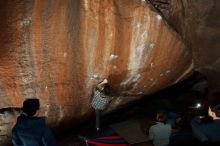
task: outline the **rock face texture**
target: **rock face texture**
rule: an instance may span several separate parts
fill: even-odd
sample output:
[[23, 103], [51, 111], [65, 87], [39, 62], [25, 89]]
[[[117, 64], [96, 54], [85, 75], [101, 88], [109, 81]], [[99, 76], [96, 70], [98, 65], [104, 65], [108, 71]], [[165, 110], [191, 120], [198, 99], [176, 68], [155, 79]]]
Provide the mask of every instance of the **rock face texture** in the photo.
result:
[[169, 23], [174, 28], [179, 32], [190, 49], [192, 49], [193, 57], [195, 64], [195, 69], [201, 72], [207, 76], [209, 83], [210, 89], [220, 91], [220, 80], [219, 76], [220, 70], [220, 42], [219, 44], [220, 36], [220, 15], [219, 11], [220, 7], [220, 1], [216, 0], [197, 0], [193, 1], [189, 0], [148, 0], [148, 2], [152, 4], [158, 11], [160, 11]]
[[148, 94], [152, 93], [176, 83], [189, 75], [193, 68], [192, 58], [190, 49], [186, 48], [181, 38], [164, 20], [165, 19], [153, 9], [143, 0], [36, 0], [16, 0], [12, 1], [0, 1], [0, 60], [0, 144], [5, 146], [10, 139], [11, 129], [19, 112], [18, 108], [22, 106], [23, 101], [27, 98], [39, 98], [41, 103], [41, 115], [47, 116], [48, 124], [56, 129], [64, 129], [92, 116], [93, 112], [90, 103], [93, 89], [102, 79], [107, 78], [114, 91], [120, 95], [114, 99], [108, 107], [107, 111], [111, 111], [129, 102], [137, 100], [144, 94]]

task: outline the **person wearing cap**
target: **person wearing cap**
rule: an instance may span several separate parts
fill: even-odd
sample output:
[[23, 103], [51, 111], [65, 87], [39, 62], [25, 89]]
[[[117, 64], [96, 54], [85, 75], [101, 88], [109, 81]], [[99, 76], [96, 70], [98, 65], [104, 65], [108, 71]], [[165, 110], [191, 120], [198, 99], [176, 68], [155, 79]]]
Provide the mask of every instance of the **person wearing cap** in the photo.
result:
[[22, 110], [23, 112], [17, 119], [17, 121], [15, 125], [12, 130], [12, 142], [14, 146], [58, 146], [57, 142], [52, 132], [46, 124], [45, 121], [45, 117], [40, 117], [39, 118], [38, 113], [40, 106], [40, 104], [38, 99], [27, 99], [23, 102], [23, 106]]
[[205, 144], [210, 145], [219, 145], [220, 143], [220, 104], [216, 104], [217, 103], [210, 105], [208, 109], [208, 114], [211, 119], [211, 121], [207, 121], [207, 119], [204, 123], [203, 117], [199, 117], [199, 116], [192, 119], [191, 124], [194, 135], [198, 140]]

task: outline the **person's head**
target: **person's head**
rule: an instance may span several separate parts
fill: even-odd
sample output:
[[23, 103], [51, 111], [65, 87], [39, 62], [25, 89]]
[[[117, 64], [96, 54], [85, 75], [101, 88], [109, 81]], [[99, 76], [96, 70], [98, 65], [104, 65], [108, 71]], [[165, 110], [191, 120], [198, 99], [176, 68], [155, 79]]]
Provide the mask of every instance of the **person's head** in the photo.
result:
[[215, 120], [216, 119], [220, 119], [220, 104], [216, 104], [218, 105], [215, 104], [214, 105], [210, 105], [208, 111], [209, 116], [210, 116]]
[[110, 95], [112, 93], [112, 89], [110, 85], [109, 84], [105, 84], [102, 92], [106, 95]]
[[177, 116], [175, 120], [176, 123], [179, 124], [183, 121], [183, 118], [181, 116]]
[[166, 123], [168, 117], [166, 112], [158, 112], [156, 118], [157, 121], [159, 122]]
[[23, 103], [23, 109], [22, 107], [23, 112], [29, 116], [34, 116], [36, 114], [40, 107], [39, 99], [26, 99]]

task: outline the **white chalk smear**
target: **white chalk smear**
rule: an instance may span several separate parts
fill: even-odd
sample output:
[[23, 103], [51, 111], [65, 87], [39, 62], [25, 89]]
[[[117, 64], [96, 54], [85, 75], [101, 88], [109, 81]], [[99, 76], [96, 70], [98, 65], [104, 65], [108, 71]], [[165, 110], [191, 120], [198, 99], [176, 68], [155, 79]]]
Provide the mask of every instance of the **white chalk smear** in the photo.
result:
[[67, 56], [67, 52], [64, 52], [64, 58], [68, 57]]
[[151, 78], [148, 80], [152, 81], [155, 79]]
[[167, 74], [171, 72], [170, 70], [167, 70], [166, 73]]
[[48, 91], [48, 87], [46, 85], [45, 87], [45, 91]]
[[154, 63], [151, 63], [150, 66], [150, 68], [153, 68], [154, 67]]
[[108, 58], [109, 61], [113, 60], [117, 58], [118, 58], [118, 56], [114, 54], [111, 54]]
[[149, 49], [153, 49], [155, 46], [155, 44], [154, 43], [150, 43], [149, 45]]
[[141, 76], [142, 75], [138, 74], [132, 78], [132, 82], [136, 82]]
[[162, 20], [162, 16], [158, 14], [157, 16], [156, 16], [158, 21], [161, 21]]
[[32, 20], [30, 18], [26, 18], [22, 20], [21, 21], [21, 25], [30, 25]]
[[101, 80], [100, 76], [99, 78], [98, 75], [95, 74], [91, 76], [90, 79], [93, 80]]
[[139, 22], [137, 22], [136, 25], [137, 28], [140, 28], [141, 27], [141, 23]]

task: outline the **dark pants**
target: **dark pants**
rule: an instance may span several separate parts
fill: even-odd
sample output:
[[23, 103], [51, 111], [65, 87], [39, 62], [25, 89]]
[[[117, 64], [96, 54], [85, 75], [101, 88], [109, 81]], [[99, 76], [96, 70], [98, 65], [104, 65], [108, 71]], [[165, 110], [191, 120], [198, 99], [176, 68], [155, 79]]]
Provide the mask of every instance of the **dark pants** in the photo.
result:
[[96, 110], [98, 109], [95, 110], [96, 114], [96, 130], [99, 131], [100, 131], [100, 118], [101, 110]]

